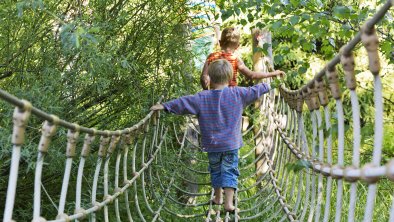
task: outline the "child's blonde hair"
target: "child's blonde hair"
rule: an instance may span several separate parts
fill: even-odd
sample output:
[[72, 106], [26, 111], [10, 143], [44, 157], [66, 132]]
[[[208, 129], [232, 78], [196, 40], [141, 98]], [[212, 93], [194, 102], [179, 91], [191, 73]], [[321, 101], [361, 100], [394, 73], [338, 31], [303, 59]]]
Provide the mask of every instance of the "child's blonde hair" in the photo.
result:
[[239, 46], [240, 34], [238, 30], [236, 28], [232, 27], [227, 27], [222, 31], [221, 36], [220, 43], [220, 47], [225, 48], [229, 47], [234, 49], [238, 47]]
[[218, 84], [222, 84], [229, 83], [233, 75], [233, 69], [231, 64], [225, 59], [219, 59], [210, 63], [208, 69], [208, 74], [212, 83]]

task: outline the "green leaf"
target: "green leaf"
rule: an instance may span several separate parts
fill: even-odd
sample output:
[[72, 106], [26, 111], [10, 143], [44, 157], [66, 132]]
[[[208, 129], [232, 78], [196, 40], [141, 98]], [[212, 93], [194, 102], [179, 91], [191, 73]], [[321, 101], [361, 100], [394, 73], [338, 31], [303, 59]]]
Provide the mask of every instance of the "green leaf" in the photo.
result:
[[291, 2], [292, 6], [297, 7], [299, 6], [300, 2], [299, 0], [290, 0], [290, 4]]
[[282, 21], [278, 21], [272, 24], [272, 29], [279, 29], [282, 25]]
[[300, 68], [299, 66], [298, 72], [299, 74], [303, 74], [306, 73], [307, 69], [306, 67], [302, 66]]
[[333, 14], [335, 18], [336, 17], [340, 19], [342, 19], [349, 18], [349, 17], [351, 13], [351, 9], [349, 7], [345, 6], [334, 6], [333, 10]]
[[278, 79], [274, 79], [271, 83], [270, 85], [272, 90], [273, 89], [278, 88], [281, 83], [282, 82]]
[[387, 41], [384, 41], [380, 46], [380, 48], [383, 52], [388, 53], [392, 52], [393, 51], [394, 51], [393, 47], [391, 42]]
[[300, 17], [298, 16], [292, 16], [290, 19], [290, 24], [293, 25], [298, 24], [299, 20], [300, 22]]
[[252, 14], [248, 14], [247, 17], [249, 22], [253, 22], [254, 20], [254, 16]]

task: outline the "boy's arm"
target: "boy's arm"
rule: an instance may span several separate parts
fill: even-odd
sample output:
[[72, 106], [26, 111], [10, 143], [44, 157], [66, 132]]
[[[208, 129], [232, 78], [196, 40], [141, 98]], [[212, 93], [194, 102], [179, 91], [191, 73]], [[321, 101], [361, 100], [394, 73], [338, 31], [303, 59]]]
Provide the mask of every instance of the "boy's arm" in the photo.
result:
[[284, 72], [279, 70], [275, 70], [274, 72], [261, 72], [253, 71], [247, 68], [243, 61], [239, 58], [238, 59], [238, 70], [247, 77], [251, 79], [259, 79], [271, 77], [280, 76], [286, 75], [285, 74]]
[[165, 110], [165, 111], [180, 115], [187, 114], [192, 114], [197, 115], [199, 111], [198, 106], [198, 100], [197, 102], [198, 96], [196, 95], [188, 95], [190, 96], [186, 96], [178, 98], [162, 104], [157, 104], [151, 107], [150, 110], [154, 111], [159, 110]]
[[249, 87], [236, 87], [239, 89], [242, 100], [243, 101], [245, 106], [253, 102], [266, 93], [269, 92], [270, 88], [270, 85], [266, 83], [262, 83]]
[[208, 61], [206, 61], [203, 67], [203, 68], [200, 78], [200, 82], [203, 89], [206, 90], [208, 89], [209, 82], [208, 69]]

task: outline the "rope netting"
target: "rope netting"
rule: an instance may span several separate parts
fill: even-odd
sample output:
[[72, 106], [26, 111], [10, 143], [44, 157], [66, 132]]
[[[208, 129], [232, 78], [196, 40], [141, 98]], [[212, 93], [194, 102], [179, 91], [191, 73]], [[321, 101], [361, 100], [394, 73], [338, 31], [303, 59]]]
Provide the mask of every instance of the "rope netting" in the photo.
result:
[[[92, 221], [157, 221], [199, 220], [234, 221], [248, 220], [265, 221], [361, 221], [394, 221], [394, 158], [382, 165], [383, 115], [382, 86], [379, 74], [378, 39], [374, 26], [394, 3], [390, 0], [363, 27], [360, 33], [341, 50], [314, 79], [298, 90], [289, 90], [282, 84], [276, 92], [262, 96], [258, 123], [243, 129], [245, 146], [240, 151], [240, 167], [239, 188], [235, 194], [235, 206], [241, 210], [231, 215], [219, 205], [214, 205], [212, 201], [214, 193], [210, 185], [207, 156], [198, 145], [199, 130], [194, 120], [189, 117], [186, 126], [162, 121], [160, 113], [150, 112], [139, 122], [133, 126], [122, 130], [98, 130], [77, 125], [58, 118], [32, 106], [28, 101], [21, 100], [0, 89], [0, 98], [16, 107], [13, 114], [12, 152], [3, 221], [11, 222], [18, 210], [13, 208], [18, 195], [18, 181], [21, 153], [26, 142], [40, 136], [35, 165], [34, 188], [32, 198], [23, 200], [33, 202], [32, 221], [77, 221], [87, 218]], [[360, 164], [360, 116], [354, 69], [355, 65], [352, 51], [361, 40], [368, 53], [370, 70], [374, 78], [375, 120], [373, 154], [368, 164]], [[64, 150], [60, 147], [52, 147], [50, 142], [66, 140], [64, 169], [58, 169], [64, 179], [56, 195], [47, 193], [44, 179], [45, 164], [51, 164], [51, 150]], [[352, 147], [345, 145], [344, 103], [341, 94], [336, 67], [340, 62], [343, 67], [347, 88], [350, 92], [352, 116]], [[40, 134], [28, 128], [30, 115], [44, 121]], [[53, 209], [43, 209], [43, 202], [52, 204]], [[288, 163], [297, 163], [300, 168], [296, 170]], [[76, 177], [75, 184], [70, 184], [72, 175]], [[379, 190], [379, 185], [384, 183], [386, 190]], [[305, 102], [310, 112], [302, 110]], [[262, 152], [255, 152], [258, 146], [263, 147]], [[326, 133], [335, 128], [336, 134]], [[338, 115], [335, 119], [331, 116], [334, 111]], [[58, 212], [53, 217], [49, 212]], [[346, 155], [350, 151], [351, 161]], [[87, 166], [94, 166], [92, 172]]]

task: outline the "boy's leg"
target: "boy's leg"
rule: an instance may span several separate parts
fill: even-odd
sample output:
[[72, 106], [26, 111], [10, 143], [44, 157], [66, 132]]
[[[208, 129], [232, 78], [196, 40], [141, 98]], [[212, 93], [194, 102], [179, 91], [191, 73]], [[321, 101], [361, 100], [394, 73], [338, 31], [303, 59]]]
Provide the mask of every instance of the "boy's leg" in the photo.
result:
[[224, 188], [225, 198], [225, 202], [224, 206], [225, 210], [230, 211], [236, 210], [235, 209], [235, 207], [233, 203], [235, 189], [237, 189], [239, 172], [238, 167], [238, 150], [234, 150], [230, 151], [224, 152], [223, 156], [221, 169], [222, 177], [222, 184]]
[[214, 192], [215, 196], [213, 201], [217, 204], [221, 204], [222, 202], [222, 192], [221, 173], [221, 167], [222, 153], [220, 152], [211, 152], [213, 153], [208, 153], [209, 165], [209, 170], [211, 178], [211, 184], [214, 189]]
[[233, 203], [234, 198], [234, 194], [235, 190], [234, 188], [226, 187], [225, 189], [224, 187], [225, 199], [224, 207], [226, 211], [231, 211], [235, 210], [235, 207]]
[[223, 192], [222, 188], [218, 187], [220, 188], [214, 188], [214, 200], [213, 200], [215, 204], [222, 204], [223, 200], [221, 199], [223, 199], [222, 196], [222, 192]]

